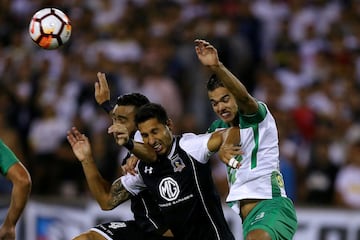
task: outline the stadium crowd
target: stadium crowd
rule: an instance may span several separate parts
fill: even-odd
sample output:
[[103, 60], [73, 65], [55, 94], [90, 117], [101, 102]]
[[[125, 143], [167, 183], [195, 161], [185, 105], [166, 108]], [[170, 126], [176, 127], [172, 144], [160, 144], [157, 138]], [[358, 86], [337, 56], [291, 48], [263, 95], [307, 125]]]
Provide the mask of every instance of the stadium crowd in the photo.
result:
[[[67, 0], [6, 0], [0, 3], [0, 137], [10, 147], [29, 170], [33, 180], [32, 195], [74, 197], [87, 194], [87, 188], [81, 167], [66, 140], [66, 132], [74, 125], [91, 138], [96, 159], [104, 177], [114, 180], [121, 153], [106, 130], [110, 124], [109, 119], [96, 103], [94, 97], [94, 85], [99, 71], [106, 73], [114, 101], [119, 94], [134, 92], [144, 93], [151, 101], [164, 105], [175, 124], [177, 133], [191, 131], [200, 133], [205, 131], [215, 118], [206, 94], [205, 84], [210, 75], [201, 68], [195, 54], [193, 41], [198, 38], [206, 38], [219, 49], [220, 57], [225, 65], [243, 81], [254, 96], [268, 105], [277, 121], [280, 137], [281, 167], [289, 197], [298, 205], [332, 206], [360, 208], [360, 27], [360, 0], [234, 0]], [[28, 28], [32, 14], [44, 7], [55, 7], [64, 11], [70, 18], [73, 28], [70, 42], [58, 50], [44, 50], [35, 45], [29, 37]], [[226, 195], [226, 175], [221, 164], [216, 165], [214, 160], [214, 176], [222, 193]], [[1, 180], [0, 191], [7, 191], [6, 184]]]

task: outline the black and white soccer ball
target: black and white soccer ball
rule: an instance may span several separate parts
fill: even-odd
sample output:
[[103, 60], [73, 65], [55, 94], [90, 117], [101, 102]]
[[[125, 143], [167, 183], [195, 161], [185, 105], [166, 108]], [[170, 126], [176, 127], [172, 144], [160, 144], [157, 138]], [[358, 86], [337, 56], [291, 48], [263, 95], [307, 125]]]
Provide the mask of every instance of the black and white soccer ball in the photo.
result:
[[60, 10], [56, 8], [43, 8], [35, 13], [32, 18], [29, 27], [29, 33], [32, 40], [39, 46], [44, 49], [56, 49], [69, 41], [71, 35], [72, 27], [69, 19], [65, 13]]

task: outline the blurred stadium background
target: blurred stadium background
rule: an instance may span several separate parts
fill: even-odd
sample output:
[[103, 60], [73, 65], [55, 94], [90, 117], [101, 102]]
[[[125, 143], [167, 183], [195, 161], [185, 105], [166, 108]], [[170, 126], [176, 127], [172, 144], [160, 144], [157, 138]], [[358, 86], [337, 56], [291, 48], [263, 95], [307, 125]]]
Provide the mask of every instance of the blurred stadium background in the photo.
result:
[[[351, 240], [360, 239], [360, 107], [360, 1], [353, 0], [105, 0], [1, 0], [0, 8], [0, 137], [17, 155], [30, 171], [33, 181], [31, 200], [19, 226], [19, 240], [67, 240], [96, 223], [106, 219], [131, 217], [124, 206], [113, 212], [104, 213], [96, 206], [88, 192], [81, 167], [74, 157], [65, 137], [67, 129], [75, 125], [90, 137], [99, 169], [109, 181], [114, 179], [123, 154], [114, 144], [111, 137], [105, 133], [110, 120], [96, 104], [94, 98], [94, 86], [97, 71], [106, 72], [114, 101], [120, 93], [141, 92], [154, 101], [164, 105], [177, 127], [176, 132], [204, 132], [215, 117], [206, 96], [205, 83], [210, 74], [199, 64], [194, 51], [193, 39], [205, 38], [218, 48], [222, 62], [242, 80], [255, 97], [266, 102], [277, 120], [280, 135], [281, 165], [288, 194], [297, 207], [300, 226], [295, 239], [308, 239]], [[73, 28], [71, 40], [67, 45], [57, 50], [45, 51], [36, 46], [29, 37], [28, 27], [32, 14], [43, 7], [55, 7], [64, 11], [71, 19]], [[227, 190], [224, 166], [214, 159], [214, 177], [224, 200]], [[0, 220], [7, 208], [10, 185], [4, 178], [0, 178]], [[224, 206], [229, 222], [236, 232], [241, 231], [238, 218]]]

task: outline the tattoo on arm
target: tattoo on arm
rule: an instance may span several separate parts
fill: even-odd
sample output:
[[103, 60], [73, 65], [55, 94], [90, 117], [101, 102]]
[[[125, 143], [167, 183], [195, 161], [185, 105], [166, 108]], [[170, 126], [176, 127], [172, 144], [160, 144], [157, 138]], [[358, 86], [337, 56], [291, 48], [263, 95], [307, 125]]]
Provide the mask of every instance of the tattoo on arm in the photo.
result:
[[123, 202], [129, 199], [131, 195], [130, 194], [124, 187], [122, 183], [120, 178], [119, 177], [112, 185], [110, 191], [111, 197], [109, 201], [109, 205], [110, 205], [114, 208]]

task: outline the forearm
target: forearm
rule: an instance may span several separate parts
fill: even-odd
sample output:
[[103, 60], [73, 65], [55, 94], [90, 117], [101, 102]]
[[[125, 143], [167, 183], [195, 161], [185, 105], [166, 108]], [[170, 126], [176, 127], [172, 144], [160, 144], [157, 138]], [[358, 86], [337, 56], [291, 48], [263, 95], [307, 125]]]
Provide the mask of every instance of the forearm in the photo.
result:
[[243, 153], [241, 149], [241, 142], [240, 129], [237, 125], [237, 127], [232, 127], [228, 129], [227, 130], [224, 134], [223, 138], [223, 142], [221, 147], [218, 153], [220, 160], [232, 168], [239, 168], [241, 165], [240, 161], [241, 163], [242, 158], [241, 157]]
[[118, 183], [112, 185], [103, 178], [98, 170], [94, 160], [91, 158], [81, 162], [88, 185], [91, 193], [94, 197], [100, 206], [104, 210], [111, 210], [117, 206], [121, 203], [127, 200], [130, 196], [122, 185]]
[[232, 74], [220, 61], [218, 65], [216, 65], [210, 66], [211, 71], [216, 74], [217, 78], [222, 81], [222, 82], [226, 88], [230, 91], [235, 98], [238, 103], [240, 109], [242, 109], [245, 114], [253, 113], [256, 112], [257, 108], [257, 104], [255, 100], [250, 94], [247, 90], [246, 88], [240, 80], [233, 74]]
[[81, 162], [83, 169], [88, 185], [90, 191], [92, 195], [98, 203], [102, 209], [106, 210], [110, 208], [107, 205], [108, 200], [109, 196], [110, 188], [110, 183], [109, 183], [103, 178], [98, 170], [96, 165], [93, 159], [89, 157], [89, 159], [82, 161]]
[[214, 132], [210, 138], [208, 142], [208, 149], [212, 152], [218, 151], [218, 153], [220, 160], [229, 166], [233, 168], [239, 168], [240, 166], [239, 160], [234, 159], [235, 156], [241, 156], [243, 153], [240, 146], [240, 131], [239, 127], [232, 127], [225, 130], [219, 130]]
[[125, 147], [133, 154], [142, 161], [149, 163], [157, 161], [157, 155], [154, 150], [154, 149], [149, 146], [139, 142], [134, 141], [131, 139], [129, 139], [128, 143], [124, 144]]
[[24, 209], [29, 198], [29, 197], [31, 190], [31, 180], [27, 181], [24, 181], [13, 183], [13, 186], [11, 196], [10, 204], [7, 215], [4, 221], [4, 225], [9, 226], [15, 226], [21, 215]]
[[240, 128], [238, 127], [231, 127], [226, 130], [223, 135], [223, 145], [228, 144], [226, 145], [239, 146], [240, 144], [241, 139], [240, 132]]
[[235, 91], [237, 96], [242, 96], [242, 98], [246, 98], [250, 97], [248, 92], [246, 88], [237, 77], [233, 74], [232, 74], [220, 61], [218, 65], [216, 65], [210, 66], [211, 71], [216, 74], [217, 77], [222, 81], [226, 88], [228, 88], [230, 92]]
[[211, 152], [215, 152], [219, 151], [220, 148], [225, 145], [238, 146], [240, 145], [240, 131], [239, 127], [230, 127], [232, 128], [224, 129], [213, 132], [208, 142], [208, 148]]

